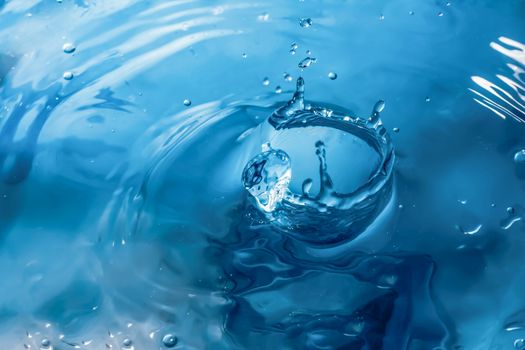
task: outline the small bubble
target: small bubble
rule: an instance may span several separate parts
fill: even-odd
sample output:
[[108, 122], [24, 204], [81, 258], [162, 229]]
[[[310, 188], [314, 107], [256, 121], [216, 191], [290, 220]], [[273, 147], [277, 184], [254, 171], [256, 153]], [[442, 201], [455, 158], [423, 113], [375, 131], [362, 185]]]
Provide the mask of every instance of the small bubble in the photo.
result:
[[508, 207], [506, 210], [508, 214], [512, 215], [515, 214], [515, 209], [512, 207]]
[[308, 27], [312, 26], [313, 23], [311, 18], [301, 18], [299, 22], [300, 26], [304, 28], [308, 28]]
[[76, 48], [74, 44], [70, 43], [65, 43], [63, 46], [63, 52], [69, 54], [75, 52]]
[[305, 54], [306, 52], [306, 55], [311, 55], [312, 54], [311, 50], [306, 50]]
[[425, 100], [425, 102], [430, 102], [431, 101], [430, 97], [426, 97]]
[[270, 83], [270, 81], [268, 77], [265, 77], [262, 82], [262, 83], [264, 86], [268, 86]]
[[168, 348], [172, 348], [176, 346], [178, 342], [178, 338], [175, 335], [171, 334], [167, 334], [162, 338], [162, 342], [164, 346]]
[[451, 2], [447, 2], [446, 5], [447, 7], [451, 6]]
[[332, 80], [336, 80], [338, 76], [335, 72], [329, 72], [328, 74], [328, 78]]
[[518, 350], [522, 350], [525, 349], [525, 339], [519, 338], [514, 341], [514, 348]]
[[67, 71], [63, 73], [63, 79], [68, 80], [72, 80], [74, 76], [73, 72]]
[[288, 82], [290, 82], [294, 79], [293, 78], [290, 74], [286, 73], [283, 76], [284, 80]]
[[442, 12], [438, 12], [438, 16], [441, 17], [443, 17], [444, 13]]
[[281, 94], [282, 92], [282, 88], [279, 86], [278, 85], [275, 89], [275, 93], [277, 94]]
[[380, 19], [381, 21], [385, 19], [385, 17], [382, 13], [379, 17], [379, 21]]
[[392, 130], [393, 132], [397, 133], [401, 130], [397, 127], [394, 127]]
[[294, 42], [294, 43], [291, 44], [291, 50], [297, 50], [299, 46], [298, 45], [298, 44]]
[[409, 11], [409, 15], [413, 15], [416, 13], [413, 11]]
[[190, 99], [184, 99], [183, 104], [186, 106], [190, 106], [191, 104], [192, 103]]
[[242, 58], [247, 58], [247, 54], [246, 53], [242, 53]]
[[291, 55], [295, 55], [296, 54], [296, 50], [291, 49], [289, 52]]

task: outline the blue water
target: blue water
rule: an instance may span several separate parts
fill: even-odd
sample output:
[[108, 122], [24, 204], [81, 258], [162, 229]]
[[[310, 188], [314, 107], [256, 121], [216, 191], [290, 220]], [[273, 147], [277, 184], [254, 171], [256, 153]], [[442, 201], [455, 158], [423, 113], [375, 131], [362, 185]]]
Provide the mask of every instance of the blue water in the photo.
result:
[[[525, 3], [521, 0], [258, 1], [175, 0], [169, 1], [119, 0], [0, 0], [0, 349], [331, 349], [442, 350], [525, 349], [525, 226], [522, 219], [525, 214]], [[266, 211], [248, 189], [259, 181], [243, 182], [243, 171], [265, 149], [284, 150], [291, 160], [291, 175], [280, 170], [260, 174], [270, 184], [275, 174], [288, 195], [275, 191], [276, 206]], [[282, 124], [267, 119], [290, 102], [300, 75], [305, 79], [305, 101], [298, 113], [320, 111], [317, 125]], [[394, 149], [392, 174], [388, 171], [377, 142]], [[364, 133], [338, 125], [334, 118], [360, 126]], [[372, 110], [379, 99], [386, 103], [377, 119]], [[348, 198], [352, 204], [339, 207], [334, 198]]]

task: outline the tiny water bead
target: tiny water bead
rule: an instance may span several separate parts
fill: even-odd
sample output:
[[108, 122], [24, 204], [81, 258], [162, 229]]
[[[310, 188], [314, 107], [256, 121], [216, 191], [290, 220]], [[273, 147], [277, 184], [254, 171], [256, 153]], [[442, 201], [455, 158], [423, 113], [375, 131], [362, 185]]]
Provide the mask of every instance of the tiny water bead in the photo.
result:
[[133, 349], [133, 341], [131, 339], [127, 338], [125, 338], [122, 342], [122, 348], [125, 350], [129, 350]]
[[190, 106], [192, 103], [190, 99], [185, 99], [184, 98], [183, 103], [185, 106]]
[[64, 53], [70, 54], [76, 51], [76, 46], [72, 43], [65, 43], [62, 48]]
[[270, 81], [268, 77], [265, 77], [262, 82], [262, 83], [264, 86], [268, 86], [270, 83]]
[[294, 79], [293, 78], [290, 74], [286, 73], [283, 76], [284, 80], [288, 82], [290, 82]]
[[282, 88], [279, 86], [278, 85], [275, 89], [275, 93], [277, 94], [281, 94], [282, 92]]
[[176, 346], [178, 342], [178, 338], [175, 335], [171, 334], [166, 334], [162, 339], [162, 341], [163, 345], [167, 348], [172, 348]]
[[336, 80], [338, 76], [335, 72], [329, 72], [328, 74], [328, 78], [331, 80]]
[[46, 350], [50, 348], [51, 346], [51, 341], [49, 339], [45, 338], [44, 337], [41, 341], [41, 345], [40, 343], [42, 349], [46, 349]]
[[513, 345], [516, 350], [525, 350], [525, 339], [521, 338], [519, 338], [515, 340]]
[[72, 80], [74, 76], [73, 72], [67, 71], [63, 73], [63, 79], [68, 80]]
[[514, 161], [517, 165], [521, 165], [525, 164], [525, 149], [523, 149], [515, 153], [514, 157]]
[[308, 27], [312, 26], [313, 22], [311, 18], [301, 18], [299, 21], [300, 26], [304, 28], [308, 28]]

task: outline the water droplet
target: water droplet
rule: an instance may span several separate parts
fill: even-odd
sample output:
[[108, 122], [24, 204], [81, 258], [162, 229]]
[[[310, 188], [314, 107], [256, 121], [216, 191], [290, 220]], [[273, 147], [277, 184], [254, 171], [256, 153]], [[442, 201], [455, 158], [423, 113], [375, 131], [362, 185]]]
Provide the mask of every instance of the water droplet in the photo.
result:
[[393, 132], [397, 133], [401, 130], [397, 127], [394, 127], [392, 130]]
[[384, 20], [385, 17], [382, 13], [379, 17], [379, 20], [382, 20], [380, 21]]
[[438, 16], [441, 17], [445, 14], [442, 12], [438, 12]]
[[425, 102], [430, 102], [431, 101], [430, 97], [426, 97], [425, 100]]
[[409, 11], [409, 15], [413, 15], [416, 13], [413, 11]]
[[333, 80], [337, 79], [338, 75], [334, 72], [329, 72], [328, 74], [328, 78], [332, 80]]
[[44, 337], [41, 341], [41, 346], [43, 349], [47, 349], [50, 348], [51, 343], [49, 339], [45, 338]]
[[282, 93], [282, 88], [279, 86], [278, 85], [275, 89], [275, 93], [278, 94]]
[[308, 27], [312, 26], [313, 22], [311, 18], [301, 18], [299, 22], [300, 26], [304, 28], [308, 28]]
[[128, 338], [125, 338], [122, 342], [122, 344], [123, 348], [127, 349], [131, 349], [133, 344], [132, 340]]
[[312, 63], [316, 63], [317, 59], [315, 58], [309, 57], [305, 57], [300, 63], [299, 61], [298, 67], [303, 69], [309, 67]]
[[449, 6], [451, 6], [451, 2], [447, 2], [446, 4], [447, 8]]
[[246, 53], [242, 53], [242, 58], [247, 58], [247, 54]]
[[178, 338], [175, 335], [171, 334], [167, 334], [162, 338], [162, 342], [164, 346], [168, 348], [172, 348], [176, 346], [178, 342]]
[[65, 43], [63, 46], [63, 52], [69, 54], [75, 52], [76, 48], [74, 44], [72, 43]]
[[307, 50], [305, 51], [306, 55], [311, 55], [312, 53], [312, 51], [311, 50]]
[[268, 21], [270, 16], [269, 15], [268, 13], [264, 13], [262, 14], [257, 17], [258, 21], [262, 22], [266, 22]]
[[260, 153], [249, 161], [243, 171], [242, 178], [244, 186], [255, 200], [259, 208], [267, 212], [272, 212], [279, 205], [286, 195], [291, 178], [291, 162], [289, 157], [283, 150], [271, 150]]
[[72, 80], [74, 76], [73, 72], [67, 71], [63, 73], [63, 79], [68, 80]]
[[190, 102], [192, 101], [188, 99], [184, 99], [183, 104], [186, 106], [190, 106], [192, 102]]
[[506, 210], [508, 217], [502, 220], [501, 219], [500, 225], [503, 230], [507, 230], [511, 228], [514, 224], [523, 220], [523, 219], [517, 212], [513, 207], [508, 207]]
[[262, 83], [264, 86], [268, 86], [270, 83], [270, 81], [268, 77], [265, 77], [262, 82]]
[[519, 338], [514, 341], [514, 348], [518, 350], [522, 350], [525, 349], [525, 339]]
[[514, 161], [516, 164], [517, 165], [524, 165], [525, 163], [525, 149], [524, 149], [515, 153], [514, 157]]
[[293, 78], [290, 74], [286, 73], [285, 72], [284, 77], [283, 75], [285, 81], [290, 82], [294, 79]]
[[291, 50], [297, 50], [299, 46], [298, 44], [294, 42], [294, 43], [291, 44]]

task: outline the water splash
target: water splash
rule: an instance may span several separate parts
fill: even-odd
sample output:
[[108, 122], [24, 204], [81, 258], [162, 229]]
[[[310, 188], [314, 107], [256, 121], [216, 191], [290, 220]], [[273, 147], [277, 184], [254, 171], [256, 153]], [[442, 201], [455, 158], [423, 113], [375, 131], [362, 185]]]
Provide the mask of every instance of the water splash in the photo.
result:
[[[243, 184], [258, 208], [265, 212], [275, 225], [287, 231], [291, 230], [300, 234], [314, 230], [320, 225], [330, 221], [333, 225], [332, 239], [342, 239], [343, 236], [354, 237], [367, 226], [390, 199], [393, 162], [393, 149], [386, 131], [381, 122], [380, 115], [385, 106], [384, 100], [378, 101], [374, 107], [371, 116], [367, 119], [351, 117], [343, 110], [335, 106], [327, 107], [306, 103], [304, 95], [305, 83], [301, 76], [297, 81], [296, 91], [290, 101], [275, 111], [268, 119], [268, 123], [271, 127], [268, 132], [268, 142], [277, 150], [266, 151], [257, 155], [248, 162], [243, 173]], [[350, 151], [344, 147], [353, 147], [348, 142], [364, 142], [363, 166], [356, 161], [354, 170], [356, 174], [363, 172], [362, 168], [365, 163], [374, 164], [371, 159], [378, 159], [377, 167], [365, 170], [364, 176], [360, 178], [356, 175], [353, 184], [346, 183], [354, 177], [347, 175], [343, 181], [340, 175], [335, 183], [328, 171], [328, 151], [340, 162], [346, 162], [352, 159], [341, 158], [341, 152]], [[319, 165], [318, 180], [306, 175], [314, 165], [310, 163], [307, 144], [313, 137], [318, 138], [314, 145], [316, 155]], [[280, 167], [274, 176], [262, 175], [268, 163], [271, 168], [276, 164]], [[313, 195], [314, 183], [319, 183], [319, 190]], [[334, 164], [338, 172], [342, 171], [341, 164]], [[297, 170], [292, 176], [293, 167]], [[319, 236], [312, 239], [324, 239]]]

